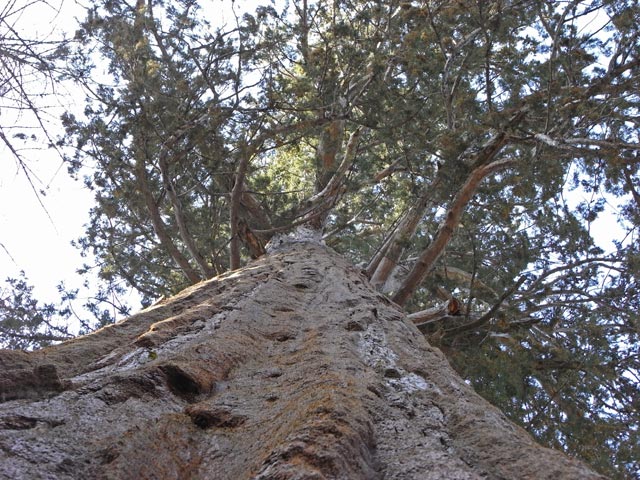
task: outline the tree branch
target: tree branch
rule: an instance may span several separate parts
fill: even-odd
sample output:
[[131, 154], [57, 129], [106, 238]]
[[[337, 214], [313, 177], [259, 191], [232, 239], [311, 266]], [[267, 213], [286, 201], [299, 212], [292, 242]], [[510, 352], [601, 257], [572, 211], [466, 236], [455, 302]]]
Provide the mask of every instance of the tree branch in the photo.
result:
[[190, 232], [187, 226], [183, 212], [182, 203], [178, 197], [175, 185], [169, 174], [167, 158], [168, 154], [168, 149], [163, 145], [158, 162], [163, 181], [164, 186], [169, 196], [171, 203], [175, 220], [179, 231], [180, 237], [193, 260], [195, 261], [203, 275], [207, 278], [213, 277], [215, 273], [200, 253]]
[[230, 209], [230, 228], [231, 232], [230, 255], [230, 269], [233, 270], [240, 268], [240, 256], [239, 211], [240, 201], [244, 188], [244, 180], [249, 162], [250, 154], [246, 149], [242, 149], [239, 163], [235, 178], [234, 186], [231, 192]]
[[546, 134], [538, 133], [533, 136], [534, 139], [554, 148], [569, 150], [573, 150], [579, 148], [583, 149], [587, 146], [595, 146], [603, 148], [619, 150], [621, 149], [634, 150], [640, 150], [640, 144], [636, 143], [630, 143], [618, 141], [603, 140], [579, 137], [573, 138], [553, 138]]
[[460, 303], [456, 298], [452, 298], [440, 305], [439, 305], [407, 315], [407, 319], [413, 322], [416, 326], [420, 326], [440, 320], [453, 315], [460, 315]]
[[363, 127], [359, 126], [351, 134], [348, 141], [340, 164], [322, 190], [308, 199], [303, 203], [306, 211], [304, 215], [312, 217], [316, 228], [320, 227], [324, 221], [327, 212], [324, 207], [333, 203], [341, 191], [346, 173], [352, 165], [356, 155], [359, 138], [363, 131]]
[[[394, 302], [403, 305], [411, 296], [417, 287], [431, 270], [449, 242], [458, 224], [463, 211], [475, 192], [481, 181], [487, 176], [514, 163], [513, 159], [503, 159], [479, 167], [472, 171], [467, 180], [455, 197], [444, 220], [430, 245], [423, 251], [415, 265], [393, 298]], [[500, 150], [493, 145], [490, 145], [489, 154], [494, 155]]]
[[192, 284], [198, 283], [201, 279], [198, 273], [190, 264], [188, 260], [177, 248], [167, 231], [156, 204], [155, 200], [148, 184], [147, 174], [144, 161], [140, 158], [137, 158], [135, 168], [138, 186], [141, 192], [155, 232], [160, 242], [169, 254], [179, 266], [185, 275]]
[[493, 306], [479, 318], [467, 324], [445, 330], [444, 335], [451, 336], [460, 333], [478, 328], [490, 320], [508, 297], [510, 297], [524, 282], [527, 278], [526, 276], [522, 276], [516, 281], [517, 282], [504, 292]]
[[413, 236], [420, 221], [424, 215], [438, 180], [436, 179], [433, 183], [418, 199], [411, 208], [405, 215], [391, 237], [383, 255], [379, 261], [375, 270], [371, 276], [371, 282], [379, 290], [383, 288], [389, 277], [396, 267], [401, 256], [405, 249], [405, 246]]
[[325, 203], [327, 199], [333, 197], [342, 183], [347, 170], [352, 166], [354, 160], [359, 138], [363, 130], [363, 126], [360, 126], [350, 135], [342, 161], [322, 190], [308, 199], [305, 203], [308, 205], [313, 205]]

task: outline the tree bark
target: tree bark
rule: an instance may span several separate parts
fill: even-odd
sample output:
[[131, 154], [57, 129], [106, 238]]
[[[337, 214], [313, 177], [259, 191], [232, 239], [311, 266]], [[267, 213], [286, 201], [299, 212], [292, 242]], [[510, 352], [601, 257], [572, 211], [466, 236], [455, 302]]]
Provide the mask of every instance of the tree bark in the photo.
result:
[[537, 478], [588, 479], [601, 477], [577, 461], [536, 444], [526, 432], [508, 421], [502, 413], [482, 399], [451, 369], [440, 351], [429, 346], [401, 308], [373, 289], [363, 274], [334, 252], [316, 243], [280, 241], [274, 251], [240, 270], [202, 282], [123, 321], [81, 338], [36, 352], [0, 351], [0, 478], [113, 479], [149, 478], [174, 479], [460, 479]]

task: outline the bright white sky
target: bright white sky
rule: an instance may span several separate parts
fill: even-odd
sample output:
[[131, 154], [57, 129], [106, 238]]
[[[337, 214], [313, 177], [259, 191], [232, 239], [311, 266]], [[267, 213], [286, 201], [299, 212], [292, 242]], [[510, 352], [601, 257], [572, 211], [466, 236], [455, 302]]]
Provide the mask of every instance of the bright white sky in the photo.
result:
[[0, 251], [0, 280], [16, 275], [23, 269], [31, 282], [37, 286], [38, 293], [50, 298], [55, 297], [55, 286], [63, 279], [74, 278], [74, 271], [83, 263], [78, 251], [70, 245], [71, 239], [79, 237], [82, 232], [82, 226], [88, 219], [88, 211], [92, 203], [92, 195], [78, 183], [70, 179], [64, 167], [56, 174], [61, 162], [52, 151], [39, 151], [29, 155], [29, 164], [42, 182], [35, 185], [46, 189], [46, 196], [41, 198], [51, 218], [38, 202], [23, 173], [17, 171], [15, 163], [5, 150], [0, 150], [0, 241], [7, 250]]
[[[41, 206], [26, 177], [11, 154], [2, 144], [0, 148], [0, 242], [6, 250], [0, 248], [0, 282], [11, 276], [15, 277], [24, 269], [31, 284], [35, 285], [35, 297], [46, 301], [54, 301], [57, 297], [55, 286], [64, 279], [67, 285], [80, 287], [82, 282], [74, 271], [83, 264], [79, 252], [70, 245], [71, 240], [80, 236], [82, 232], [82, 226], [88, 219], [88, 211], [92, 203], [92, 195], [78, 182], [74, 182], [68, 175], [59, 155], [52, 149], [34, 149], [21, 151], [28, 166], [33, 172], [32, 180], [37, 190], [44, 190], [46, 194], [41, 200], [48, 212]], [[64, 27], [73, 34], [75, 16], [80, 15], [80, 10], [74, 1], [66, 0], [60, 14], [39, 4], [25, 10], [15, 25], [29, 38], [59, 38], [56, 28]], [[16, 118], [12, 111], [0, 111], [0, 118], [4, 126], [28, 124], [34, 120], [29, 114]], [[55, 126], [64, 105], [55, 105], [45, 112], [45, 117], [52, 120], [51, 127]], [[57, 101], [66, 102], [83, 98], [64, 95]], [[16, 147], [24, 145], [17, 139], [12, 139]], [[17, 5], [32, 3], [24, 0], [16, 2]], [[52, 105], [53, 98], [46, 98], [47, 105]], [[61, 4], [53, 0], [50, 5]], [[44, 136], [36, 131], [39, 138]]]

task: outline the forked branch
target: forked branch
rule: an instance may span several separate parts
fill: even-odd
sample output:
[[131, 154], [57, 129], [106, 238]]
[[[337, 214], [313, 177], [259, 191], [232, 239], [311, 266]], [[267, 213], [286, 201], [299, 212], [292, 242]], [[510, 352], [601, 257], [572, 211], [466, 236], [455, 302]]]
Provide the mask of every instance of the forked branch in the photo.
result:
[[465, 207], [471, 199], [482, 180], [489, 175], [513, 164], [515, 160], [509, 159], [502, 159], [479, 167], [472, 171], [467, 180], [455, 197], [445, 218], [437, 232], [433, 241], [422, 253], [411, 271], [392, 300], [402, 306], [409, 299], [417, 287], [431, 270], [449, 242], [459, 222]]

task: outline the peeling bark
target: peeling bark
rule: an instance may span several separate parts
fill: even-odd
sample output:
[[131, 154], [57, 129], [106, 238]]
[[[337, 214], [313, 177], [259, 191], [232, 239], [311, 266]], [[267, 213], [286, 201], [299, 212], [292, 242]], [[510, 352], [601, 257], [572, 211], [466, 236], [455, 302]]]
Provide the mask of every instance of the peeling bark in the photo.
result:
[[113, 479], [148, 478], [177, 479], [453, 479], [544, 478], [583, 479], [602, 478], [579, 462], [541, 446], [480, 397], [452, 370], [439, 350], [431, 348], [402, 310], [372, 288], [362, 273], [326, 247], [298, 238], [298, 244], [279, 239], [268, 254], [243, 269], [200, 283], [121, 322], [84, 337], [36, 352], [0, 351], [0, 464], [0, 478]]

